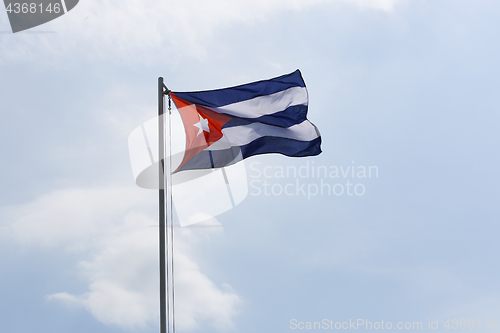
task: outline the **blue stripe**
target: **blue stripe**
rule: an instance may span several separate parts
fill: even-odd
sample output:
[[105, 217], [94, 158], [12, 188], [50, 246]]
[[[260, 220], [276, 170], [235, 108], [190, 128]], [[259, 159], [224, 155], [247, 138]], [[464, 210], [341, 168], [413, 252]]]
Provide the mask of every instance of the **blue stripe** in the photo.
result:
[[302, 157], [319, 155], [321, 152], [321, 136], [311, 141], [300, 141], [292, 139], [279, 137], [262, 137], [257, 139], [246, 145], [240, 147], [244, 159], [245, 158], [256, 155], [270, 153], [277, 153], [291, 157]]
[[276, 93], [292, 87], [305, 87], [304, 81], [299, 70], [296, 70], [295, 72], [268, 80], [264, 80], [228, 88], [214, 90], [191, 92], [172, 92], [178, 97], [192, 103], [208, 107], [219, 107], [257, 97]]
[[277, 126], [287, 128], [297, 124], [299, 124], [308, 119], [305, 117], [307, 116], [308, 106], [304, 105], [296, 105], [289, 107], [283, 111], [277, 112], [271, 115], [267, 115], [256, 118], [241, 118], [233, 116], [231, 120], [222, 127], [224, 128], [236, 126], [247, 125], [256, 122]]
[[224, 150], [212, 150], [214, 151], [203, 150], [181, 167], [179, 171], [189, 170], [204, 169], [219, 168], [232, 165], [248, 157], [261, 154], [276, 153], [291, 157], [302, 157], [319, 155], [321, 152], [321, 136], [311, 141], [300, 141], [292, 139], [277, 137], [261, 137], [244, 146], [237, 146]]
[[192, 170], [206, 169], [219, 168], [235, 164], [243, 159], [241, 154], [240, 147], [236, 146], [223, 150], [204, 150], [197, 154], [177, 171]]

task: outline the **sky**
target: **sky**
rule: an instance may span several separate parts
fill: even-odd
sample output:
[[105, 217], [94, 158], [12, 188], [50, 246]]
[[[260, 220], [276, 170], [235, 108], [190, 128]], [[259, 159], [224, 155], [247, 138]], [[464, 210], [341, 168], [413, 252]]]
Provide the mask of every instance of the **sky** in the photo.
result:
[[[500, 5], [497, 1], [405, 0], [265, 0], [245, 1], [157, 0], [81, 0], [74, 9], [57, 19], [24, 32], [12, 34], [6, 12], [0, 9], [0, 238], [0, 332], [159, 332], [157, 191], [139, 188], [135, 183], [128, 150], [128, 134], [157, 114], [157, 77], [163, 76], [168, 87], [175, 91], [216, 89], [279, 76], [300, 69], [309, 93], [309, 118], [322, 134], [322, 155], [302, 159], [273, 154], [251, 157], [243, 162], [249, 193], [239, 205], [215, 217], [216, 227], [176, 228], [176, 318], [179, 332], [298, 332], [309, 323], [326, 321], [331, 332], [339, 324], [363, 321], [358, 330], [373, 331], [378, 324], [405, 327], [406, 323], [422, 322], [422, 331], [447, 331], [462, 324], [469, 331], [489, 331], [500, 320], [499, 205], [499, 120], [500, 48], [498, 42]], [[319, 191], [325, 183], [338, 192]], [[288, 185], [295, 190], [290, 196], [281, 191]], [[321, 166], [329, 175], [311, 174]], [[279, 174], [288, 168], [303, 174]]]

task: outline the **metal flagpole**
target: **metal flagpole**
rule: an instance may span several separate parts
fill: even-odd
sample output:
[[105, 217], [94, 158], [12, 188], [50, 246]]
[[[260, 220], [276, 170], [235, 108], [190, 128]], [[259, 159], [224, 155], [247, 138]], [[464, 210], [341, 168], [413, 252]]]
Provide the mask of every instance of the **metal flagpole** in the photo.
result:
[[[170, 293], [167, 292], [169, 306], [171, 310], [172, 332], [175, 333], [175, 294], [174, 271], [174, 225], [173, 212], [172, 189], [172, 174], [173, 170], [172, 161], [172, 129], [171, 106], [171, 100], [170, 91], [165, 85], [166, 93], [168, 96], [168, 131], [169, 147], [168, 151], [169, 155], [168, 171], [167, 175], [168, 183], [167, 208], [170, 214], [170, 218], [167, 221], [167, 228], [170, 232], [170, 238], [167, 237], [167, 245], [170, 244], [170, 249], [167, 249], [167, 255], [170, 251], [170, 256], [166, 258], [168, 260], [167, 268], [167, 280], [170, 275], [170, 280], [167, 281], [167, 287], [170, 283]], [[168, 221], [170, 221], [170, 226], [168, 226]]]
[[167, 333], [168, 322], [167, 321], [167, 309], [166, 272], [166, 253], [165, 212], [165, 194], [164, 177], [165, 173], [164, 156], [164, 125], [163, 121], [164, 101], [164, 87], [163, 78], [159, 76], [158, 81], [158, 136], [159, 140], [158, 144], [159, 162], [159, 243], [160, 289], [160, 333]]
[[[159, 76], [158, 83], [158, 103], [159, 107], [158, 114], [159, 162], [159, 202], [159, 210], [160, 274], [160, 333], [166, 333], [170, 332], [175, 333], [175, 313], [174, 304], [175, 300], [174, 283], [174, 228], [173, 217], [172, 186], [171, 175], [172, 171], [171, 152], [171, 107], [170, 90], [164, 85], [163, 78]], [[168, 152], [169, 156], [168, 163], [165, 162], [165, 130], [164, 109], [164, 95], [168, 95], [168, 117], [169, 121], [168, 126]], [[170, 212], [170, 218], [167, 217], [166, 211]]]

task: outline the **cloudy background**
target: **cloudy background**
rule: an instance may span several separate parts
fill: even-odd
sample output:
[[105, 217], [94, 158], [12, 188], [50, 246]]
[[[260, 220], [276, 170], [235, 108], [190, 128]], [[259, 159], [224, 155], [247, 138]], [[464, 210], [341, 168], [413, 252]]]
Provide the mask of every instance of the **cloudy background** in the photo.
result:
[[[290, 320], [306, 321], [365, 319], [374, 322], [439, 321], [441, 330], [446, 319], [475, 319], [475, 325], [500, 318], [499, 211], [499, 55], [500, 5], [497, 1], [365, 0], [144, 1], [132, 0], [82, 0], [74, 10], [56, 20], [22, 33], [11, 34], [6, 12], [0, 9], [0, 332], [158, 332], [157, 194], [134, 185], [127, 147], [128, 133], [157, 113], [157, 76], [162, 76], [173, 91], [213, 89], [274, 77], [300, 69], [310, 94], [309, 118], [322, 131], [323, 153], [314, 158], [294, 159], [276, 155], [254, 157], [246, 161], [248, 179], [284, 186], [297, 180], [257, 177], [257, 169], [311, 165], [332, 167], [377, 166], [379, 177], [323, 179], [331, 184], [362, 183], [365, 195], [267, 196], [250, 194], [240, 205], [216, 218], [223, 227], [178, 229], [176, 241], [178, 331], [188, 332], [290, 332]], [[298, 180], [319, 185], [320, 178]]]

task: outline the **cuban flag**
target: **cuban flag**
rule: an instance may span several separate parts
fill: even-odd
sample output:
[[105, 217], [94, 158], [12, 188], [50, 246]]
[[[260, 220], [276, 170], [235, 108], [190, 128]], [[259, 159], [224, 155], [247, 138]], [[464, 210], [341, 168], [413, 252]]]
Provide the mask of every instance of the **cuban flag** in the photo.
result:
[[181, 116], [186, 135], [186, 146], [183, 159], [175, 172], [186, 170], [218, 168], [230, 165], [254, 155], [270, 153], [277, 153], [292, 157], [314, 156], [321, 153], [321, 137], [317, 127], [307, 120], [308, 102], [308, 93], [300, 71], [295, 72], [275, 78], [223, 89], [192, 92], [171, 92], [171, 97]]

